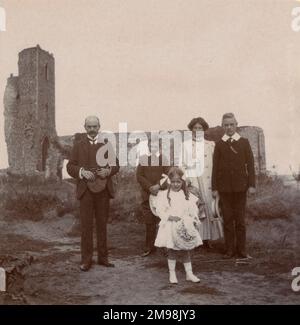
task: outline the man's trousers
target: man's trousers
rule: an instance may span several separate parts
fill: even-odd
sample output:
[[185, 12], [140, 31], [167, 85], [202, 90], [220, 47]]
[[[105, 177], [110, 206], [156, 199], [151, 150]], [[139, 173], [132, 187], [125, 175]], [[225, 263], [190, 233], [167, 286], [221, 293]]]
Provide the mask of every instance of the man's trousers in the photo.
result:
[[224, 221], [224, 231], [225, 243], [227, 252], [229, 252], [241, 254], [245, 254], [246, 246], [246, 233], [245, 218], [246, 196], [247, 196], [246, 192], [219, 192], [220, 196], [222, 208], [223, 217]]
[[93, 193], [88, 189], [87, 189], [80, 200], [80, 208], [81, 230], [81, 253], [82, 263], [86, 263], [88, 264], [92, 262], [93, 252], [93, 230], [94, 218], [96, 222], [97, 253], [98, 251], [98, 261], [107, 261], [107, 222], [109, 214], [109, 195], [106, 189], [99, 193]]

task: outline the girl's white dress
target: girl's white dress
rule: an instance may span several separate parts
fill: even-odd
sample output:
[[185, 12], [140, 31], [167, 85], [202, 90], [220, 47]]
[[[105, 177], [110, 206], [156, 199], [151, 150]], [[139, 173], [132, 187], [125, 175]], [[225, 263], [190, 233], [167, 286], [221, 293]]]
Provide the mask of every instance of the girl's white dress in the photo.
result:
[[[198, 198], [190, 192], [189, 200], [186, 200], [184, 192], [181, 190], [177, 192], [169, 191], [170, 205], [167, 196], [168, 191], [166, 190], [158, 193], [155, 199], [155, 208], [158, 215], [161, 220], [159, 224], [159, 228], [155, 242], [155, 246], [160, 247], [177, 250], [188, 250], [196, 247], [202, 245], [202, 242], [198, 228], [201, 222], [199, 220], [198, 215], [199, 213], [197, 203]], [[185, 243], [178, 236], [178, 231], [182, 233], [182, 227], [186, 236], [192, 240]], [[176, 216], [181, 218], [181, 220], [177, 222], [168, 220], [169, 216]]]

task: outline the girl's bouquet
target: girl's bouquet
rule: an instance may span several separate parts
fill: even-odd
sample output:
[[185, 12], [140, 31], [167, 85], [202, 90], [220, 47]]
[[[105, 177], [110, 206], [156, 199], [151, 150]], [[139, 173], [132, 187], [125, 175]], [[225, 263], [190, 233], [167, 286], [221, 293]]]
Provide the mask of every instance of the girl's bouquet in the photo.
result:
[[172, 234], [174, 243], [177, 249], [182, 250], [190, 250], [202, 244], [201, 237], [200, 239], [199, 232], [200, 223], [199, 219], [193, 218], [185, 218], [173, 223]]

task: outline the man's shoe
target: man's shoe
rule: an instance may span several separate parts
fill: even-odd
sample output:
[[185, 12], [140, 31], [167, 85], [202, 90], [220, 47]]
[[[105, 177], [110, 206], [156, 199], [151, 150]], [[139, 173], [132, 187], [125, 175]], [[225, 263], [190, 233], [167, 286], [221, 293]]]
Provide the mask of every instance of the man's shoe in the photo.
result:
[[237, 255], [237, 259], [251, 259], [252, 257], [246, 253], [244, 252], [239, 253]]
[[146, 250], [141, 254], [141, 257], [146, 257], [154, 253], [155, 253], [156, 249], [155, 246], [154, 248]]
[[224, 256], [225, 259], [230, 259], [234, 257], [235, 255], [236, 254], [232, 251], [227, 251]]
[[86, 272], [91, 268], [91, 263], [84, 263], [80, 265], [80, 270]]
[[151, 250], [148, 250], [144, 251], [141, 255], [141, 257], [146, 257], [150, 255], [151, 254]]
[[98, 264], [106, 267], [115, 267], [115, 265], [114, 264], [107, 261], [98, 261]]

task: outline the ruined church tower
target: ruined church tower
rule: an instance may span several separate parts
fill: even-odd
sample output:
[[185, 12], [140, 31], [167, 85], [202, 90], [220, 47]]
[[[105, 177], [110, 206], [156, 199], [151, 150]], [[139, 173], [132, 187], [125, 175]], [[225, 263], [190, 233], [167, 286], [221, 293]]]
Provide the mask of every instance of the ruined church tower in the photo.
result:
[[[12, 75], [8, 78], [4, 96], [5, 136], [8, 154], [9, 171], [13, 174], [26, 175], [38, 174], [45, 178], [61, 180], [64, 160], [69, 159], [72, 146], [77, 136], [68, 136], [58, 137], [56, 132], [55, 119], [55, 63], [54, 56], [38, 46], [25, 49], [19, 53], [18, 70], [20, 75], [16, 76]], [[265, 174], [266, 168], [264, 134], [261, 128], [249, 126], [239, 127], [239, 133], [249, 139], [254, 154], [256, 174]], [[208, 129], [206, 136], [209, 140], [216, 141], [222, 137], [224, 130], [220, 127]]]
[[8, 79], [4, 97], [5, 135], [7, 146], [10, 171], [17, 174], [30, 174], [37, 171], [47, 173], [47, 162], [51, 148], [51, 144], [57, 136], [55, 125], [55, 61], [53, 55], [43, 50], [38, 46], [25, 49], [19, 53], [19, 58], [18, 65], [19, 75], [15, 76], [11, 75]]

